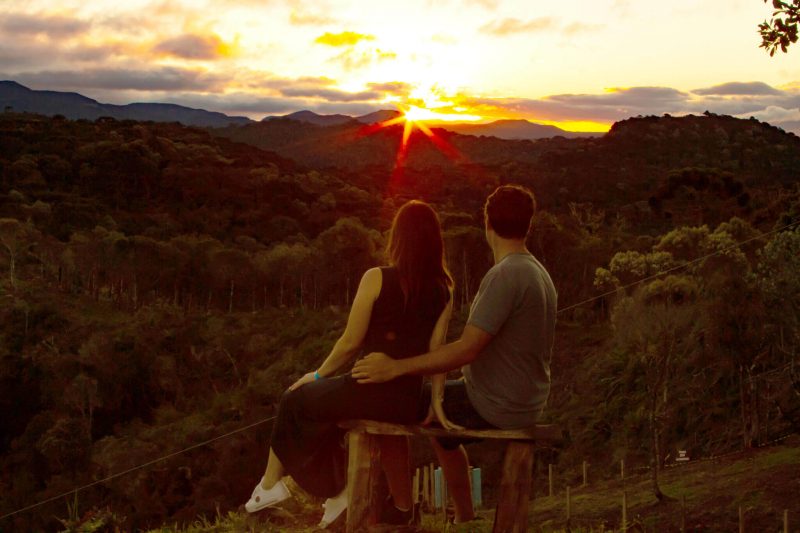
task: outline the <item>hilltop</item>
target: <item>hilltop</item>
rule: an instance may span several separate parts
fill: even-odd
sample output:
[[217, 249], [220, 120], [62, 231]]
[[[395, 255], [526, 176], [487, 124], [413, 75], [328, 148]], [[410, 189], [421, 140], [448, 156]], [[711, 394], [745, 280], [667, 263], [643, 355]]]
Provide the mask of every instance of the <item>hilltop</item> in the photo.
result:
[[94, 120], [101, 117], [110, 117], [122, 120], [126, 119], [143, 121], [178, 122], [188, 125], [211, 127], [220, 127], [230, 124], [243, 124], [251, 121], [245, 117], [232, 117], [224, 114], [172, 104], [158, 103], [133, 103], [125, 105], [118, 105], [102, 103], [74, 92], [64, 92], [40, 90], [33, 90], [13, 81], [0, 81], [0, 108], [21, 112], [35, 113], [52, 116], [59, 115], [72, 119], [83, 119]]

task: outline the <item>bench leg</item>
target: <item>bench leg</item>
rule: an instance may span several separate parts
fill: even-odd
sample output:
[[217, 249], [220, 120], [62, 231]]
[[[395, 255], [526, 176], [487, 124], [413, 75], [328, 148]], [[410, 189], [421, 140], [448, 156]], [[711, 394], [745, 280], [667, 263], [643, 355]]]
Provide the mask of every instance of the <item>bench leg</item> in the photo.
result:
[[534, 453], [534, 443], [513, 441], [508, 444], [504, 459], [500, 490], [496, 509], [493, 533], [522, 533], [527, 531], [529, 497]]
[[348, 503], [346, 529], [347, 533], [352, 533], [366, 528], [371, 521], [370, 508], [371, 497], [376, 479], [380, 472], [379, 463], [379, 450], [374, 437], [366, 432], [350, 431], [348, 439], [349, 452], [348, 467]]

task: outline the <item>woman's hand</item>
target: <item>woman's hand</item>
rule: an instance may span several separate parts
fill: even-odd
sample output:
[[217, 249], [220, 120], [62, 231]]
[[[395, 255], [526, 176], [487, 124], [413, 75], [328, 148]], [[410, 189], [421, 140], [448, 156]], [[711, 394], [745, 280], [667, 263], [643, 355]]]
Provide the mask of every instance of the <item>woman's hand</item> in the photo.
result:
[[304, 375], [288, 388], [288, 391], [293, 391], [298, 388], [308, 383], [315, 381], [315, 372], [311, 372]]
[[461, 430], [465, 429], [464, 427], [451, 422], [447, 417], [444, 411], [441, 398], [432, 398], [427, 417], [425, 419], [420, 425], [427, 426], [436, 421], [446, 430]]

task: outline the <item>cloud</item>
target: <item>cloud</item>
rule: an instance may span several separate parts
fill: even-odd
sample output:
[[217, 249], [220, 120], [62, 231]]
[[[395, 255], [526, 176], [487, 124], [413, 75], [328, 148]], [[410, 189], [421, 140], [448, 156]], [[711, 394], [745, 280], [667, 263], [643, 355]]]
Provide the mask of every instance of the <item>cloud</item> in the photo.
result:
[[326, 14], [320, 13], [313, 13], [306, 11], [303, 9], [293, 9], [290, 14], [289, 20], [292, 25], [299, 26], [305, 25], [310, 26], [323, 26], [337, 23], [336, 19]]
[[784, 92], [774, 88], [767, 84], [762, 82], [730, 82], [706, 88], [698, 89], [691, 91], [699, 95], [780, 95]]
[[553, 29], [555, 28], [555, 21], [549, 17], [542, 17], [526, 21], [515, 18], [507, 18], [490, 22], [480, 27], [480, 31], [484, 33], [500, 36], [519, 33], [527, 33]]
[[484, 8], [490, 10], [496, 10], [499, 6], [499, 0], [464, 0], [464, 3], [468, 6], [476, 5]]
[[232, 50], [231, 46], [224, 43], [220, 37], [216, 35], [203, 36], [191, 34], [185, 34], [180, 36], [171, 38], [163, 41], [159, 43], [154, 47], [154, 51], [163, 54], [193, 60], [205, 60], [216, 59], [230, 55]]
[[330, 102], [357, 102], [375, 100], [382, 97], [383, 93], [376, 91], [365, 91], [354, 93], [333, 89], [325, 89], [309, 87], [298, 87], [296, 88], [288, 88], [281, 90], [281, 95], [292, 97], [302, 97], [320, 99], [326, 100]]
[[64, 37], [78, 35], [88, 30], [92, 24], [87, 21], [60, 15], [49, 15], [39, 14], [35, 15], [19, 13], [5, 13], [0, 20], [0, 30], [7, 34], [16, 35], [46, 35], [50, 37]]
[[574, 35], [598, 30], [603, 28], [605, 26], [598, 24], [590, 24], [575, 22], [564, 27], [562, 31], [565, 35], [571, 36]]
[[316, 38], [314, 42], [320, 44], [336, 47], [353, 46], [363, 41], [375, 40], [374, 35], [362, 34], [350, 31], [343, 31], [345, 32], [335, 33], [328, 32]]
[[357, 50], [353, 48], [348, 48], [338, 55], [332, 58], [331, 61], [341, 64], [345, 70], [350, 71], [361, 69], [373, 64], [373, 63], [395, 59], [398, 56], [393, 52], [389, 52], [379, 49], [361, 50]]
[[48, 70], [36, 72], [25, 72], [16, 74], [13, 78], [23, 83], [30, 83], [41, 87], [67, 89], [97, 89], [147, 91], [183, 91], [187, 90], [208, 91], [221, 90], [229, 79], [222, 75], [212, 74], [204, 70], [173, 67], [165, 67], [141, 69], [100, 68], [73, 70]]
[[395, 95], [407, 95], [413, 88], [410, 84], [398, 81], [393, 82], [371, 83], [367, 85], [372, 90]]
[[[601, 123], [608, 123], [639, 115], [660, 115], [667, 113], [674, 115], [699, 114], [707, 110], [719, 114], [738, 116], [744, 118], [752, 116], [788, 130], [796, 129], [796, 123], [800, 118], [800, 90], [780, 91], [776, 94], [761, 88], [767, 94], [759, 95], [742, 94], [706, 95], [682, 91], [668, 87], [609, 88], [605, 93], [593, 94], [566, 94], [552, 95], [536, 99], [516, 98], [473, 98], [462, 96], [452, 99], [454, 107], [458, 105], [465, 107], [471, 112], [489, 117], [502, 117], [515, 116], [536, 121], [583, 121]], [[750, 85], [749, 93], [761, 87], [754, 82], [749, 84], [734, 83], [721, 85], [731, 87]]]

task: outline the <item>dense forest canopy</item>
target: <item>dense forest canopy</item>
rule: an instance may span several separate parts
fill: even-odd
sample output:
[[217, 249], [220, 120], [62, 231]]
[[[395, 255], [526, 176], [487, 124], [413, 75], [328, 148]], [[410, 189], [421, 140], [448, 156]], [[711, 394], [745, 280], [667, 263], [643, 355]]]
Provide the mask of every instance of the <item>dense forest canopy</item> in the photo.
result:
[[[500, 183], [521, 183], [535, 190], [540, 207], [528, 245], [550, 270], [560, 295], [559, 331], [553, 362], [553, 395], [548, 416], [568, 429], [569, 444], [556, 459], [567, 469], [591, 454], [601, 469], [624, 457], [632, 464], [664, 465], [679, 447], [698, 455], [757, 445], [776, 435], [800, 429], [800, 383], [792, 370], [800, 340], [800, 138], [759, 122], [722, 116], [640, 117], [620, 122], [601, 138], [510, 141], [436, 131], [436, 142], [415, 130], [401, 166], [397, 165], [403, 130], [386, 127], [366, 135], [359, 125], [315, 126], [285, 119], [212, 131], [169, 124], [100, 119], [90, 122], [7, 112], [0, 116], [0, 353], [0, 465], [0, 515], [268, 417], [283, 388], [324, 358], [343, 325], [349, 303], [363, 270], [382, 262], [385, 234], [395, 210], [410, 197], [431, 201], [441, 215], [460, 314], [450, 332], [454, 335], [491, 259], [483, 234], [481, 208], [486, 195]], [[109, 508], [104, 520], [136, 529], [235, 508], [246, 499], [255, 466], [262, 464], [269, 426], [264, 425], [81, 493], [80, 510]], [[63, 501], [6, 519], [17, 529], [55, 528], [67, 509]], [[765, 401], [759, 376], [772, 370], [781, 374]]]

